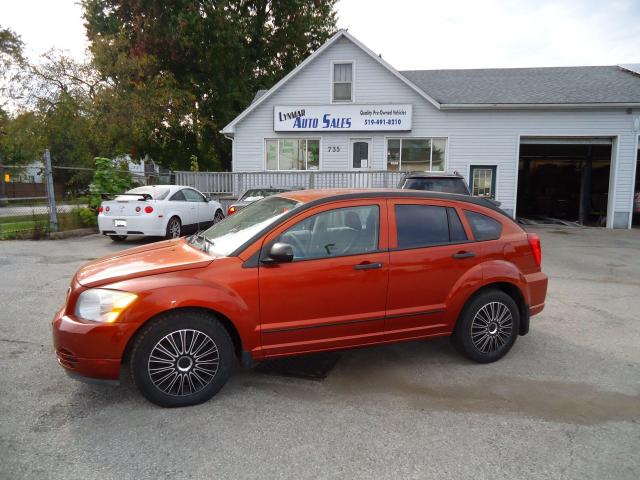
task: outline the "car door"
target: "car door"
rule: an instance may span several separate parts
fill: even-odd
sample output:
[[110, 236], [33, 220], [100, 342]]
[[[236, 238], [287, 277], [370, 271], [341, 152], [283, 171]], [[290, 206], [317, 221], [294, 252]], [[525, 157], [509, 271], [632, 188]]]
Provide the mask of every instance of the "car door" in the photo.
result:
[[386, 202], [371, 200], [320, 206], [293, 219], [265, 238], [262, 249], [263, 254], [276, 242], [288, 243], [293, 247], [294, 259], [291, 263], [259, 264], [259, 284], [262, 345], [266, 356], [273, 356], [374, 343], [382, 340], [388, 281], [388, 267]]
[[389, 227], [390, 259], [387, 317], [385, 324], [386, 340], [395, 340], [424, 337], [450, 331], [452, 322], [452, 295], [462, 282], [468, 282], [474, 279], [480, 282], [482, 278], [479, 263], [480, 250], [477, 244], [470, 241], [472, 237], [461, 210], [445, 202], [436, 200], [403, 199], [389, 201], [390, 223]]
[[191, 208], [195, 207], [196, 214], [195, 215], [195, 223], [196, 223], [203, 228], [212, 223], [214, 218], [215, 212], [201, 193], [191, 188], [186, 188], [184, 191], [185, 197], [190, 204]]
[[180, 217], [183, 227], [192, 225], [197, 222], [196, 213], [197, 211], [195, 205], [187, 201], [185, 193], [186, 189], [180, 189], [169, 198], [169, 215], [177, 213]]

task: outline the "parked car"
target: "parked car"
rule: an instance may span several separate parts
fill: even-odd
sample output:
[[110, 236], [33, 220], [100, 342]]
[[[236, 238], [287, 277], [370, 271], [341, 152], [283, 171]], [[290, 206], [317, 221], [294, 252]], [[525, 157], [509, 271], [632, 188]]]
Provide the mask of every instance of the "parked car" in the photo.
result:
[[221, 204], [216, 201], [210, 200], [203, 194], [194, 188], [176, 185], [158, 185], [137, 187], [117, 196], [112, 200], [102, 202], [99, 208], [98, 221], [99, 232], [115, 241], [123, 241], [129, 236], [162, 236], [168, 238], [177, 238], [187, 233], [205, 229], [225, 218]]
[[232, 204], [228, 208], [227, 215], [231, 215], [237, 212], [252, 203], [266, 197], [285, 192], [300, 189], [298, 188], [259, 188], [247, 190], [238, 200], [238, 201]]
[[[472, 195], [468, 185], [463, 176], [457, 172], [450, 173], [448, 172], [419, 172], [409, 172], [402, 177], [397, 188], [448, 193], [452, 193], [466, 195]], [[499, 207], [502, 203], [491, 198], [481, 197], [495, 206]]]
[[64, 304], [53, 320], [54, 347], [59, 363], [71, 376], [117, 381], [123, 364], [128, 364], [135, 384], [148, 400], [164, 407], [198, 404], [214, 396], [227, 381], [237, 358], [245, 365], [266, 359], [424, 338], [451, 336], [455, 347], [468, 358], [481, 364], [496, 361], [508, 352], [518, 336], [528, 333], [530, 317], [543, 310], [548, 279], [541, 269], [541, 247], [538, 235], [527, 233], [500, 210], [473, 196], [402, 190], [310, 190], [284, 193], [262, 199], [200, 234], [118, 252], [83, 266], [74, 276]]

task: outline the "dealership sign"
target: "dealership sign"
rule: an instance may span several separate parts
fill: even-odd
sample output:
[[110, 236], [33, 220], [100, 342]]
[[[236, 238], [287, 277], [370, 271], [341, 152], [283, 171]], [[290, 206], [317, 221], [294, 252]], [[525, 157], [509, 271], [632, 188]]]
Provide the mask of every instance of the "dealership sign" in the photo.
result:
[[335, 105], [289, 106], [274, 106], [274, 131], [279, 132], [314, 131], [411, 131], [412, 109], [412, 104], [383, 104], [371, 105], [333, 104]]

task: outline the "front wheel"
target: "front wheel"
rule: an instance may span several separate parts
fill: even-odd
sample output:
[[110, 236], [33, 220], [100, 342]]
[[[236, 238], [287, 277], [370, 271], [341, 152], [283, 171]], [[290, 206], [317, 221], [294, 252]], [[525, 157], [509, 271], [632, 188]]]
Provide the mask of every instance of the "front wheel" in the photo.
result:
[[203, 312], [181, 312], [177, 311], [165, 314], [144, 328], [138, 337], [133, 348], [130, 365], [133, 381], [142, 394], [151, 402], [163, 407], [178, 407], [194, 405], [210, 400], [224, 385], [230, 376], [234, 358], [233, 344], [224, 326], [212, 316]]
[[217, 210], [214, 217], [214, 224], [219, 222], [225, 218], [225, 217], [222, 211], [221, 210]]
[[464, 308], [458, 320], [452, 339], [454, 345], [458, 351], [468, 358], [479, 363], [488, 363], [496, 361], [503, 357], [511, 348], [515, 342], [519, 331], [520, 316], [518, 307], [512, 297], [502, 291], [492, 289], [484, 292], [472, 299]]

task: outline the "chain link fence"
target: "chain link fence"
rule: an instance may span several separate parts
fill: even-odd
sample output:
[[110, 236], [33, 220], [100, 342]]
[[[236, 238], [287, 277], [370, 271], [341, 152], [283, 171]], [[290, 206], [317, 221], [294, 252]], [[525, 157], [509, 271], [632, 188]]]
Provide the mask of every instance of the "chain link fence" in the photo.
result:
[[[96, 169], [84, 167], [60, 166], [52, 165], [47, 151], [42, 160], [25, 165], [5, 165], [0, 162], [0, 240], [19, 239], [36, 239], [47, 238], [54, 232], [61, 232], [78, 229], [95, 228], [96, 212], [89, 208], [91, 192], [90, 186]], [[151, 172], [137, 171], [132, 172], [124, 170], [131, 175], [132, 186], [163, 184], [173, 184], [176, 178], [172, 172]]]

